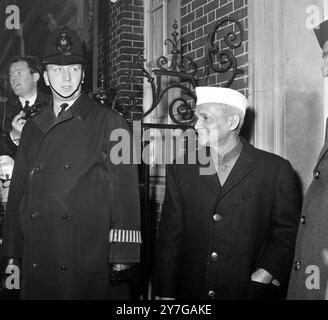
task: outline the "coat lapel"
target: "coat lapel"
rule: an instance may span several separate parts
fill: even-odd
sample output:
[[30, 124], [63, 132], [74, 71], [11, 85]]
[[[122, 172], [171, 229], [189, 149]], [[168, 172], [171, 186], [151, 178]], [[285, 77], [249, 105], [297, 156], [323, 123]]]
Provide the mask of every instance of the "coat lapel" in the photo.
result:
[[316, 170], [318, 167], [321, 161], [325, 155], [328, 151], [328, 142], [326, 142], [323, 147], [318, 158], [318, 160], [316, 166], [314, 170]]
[[215, 192], [217, 196], [217, 202], [223, 197], [241, 181], [247, 176], [255, 169], [256, 165], [256, 157], [254, 147], [249, 144], [245, 139], [241, 138], [243, 144], [243, 148], [242, 152], [233, 168], [230, 173], [230, 174], [222, 188], [218, 177], [216, 173], [212, 175], [202, 175], [201, 178], [211, 189], [211, 190]]
[[13, 116], [13, 117], [17, 115], [21, 110], [22, 112], [22, 108], [23, 108], [18, 97], [16, 96], [15, 95], [14, 99], [13, 99], [11, 104], [13, 107], [8, 110]]
[[249, 144], [246, 140], [242, 139], [243, 145], [243, 149], [241, 154], [232, 170], [229, 175], [223, 187], [220, 195], [218, 201], [223, 197], [241, 181], [247, 176], [255, 169], [256, 165], [256, 158], [254, 150], [254, 147]]
[[61, 118], [56, 118], [55, 113], [54, 115], [52, 101], [48, 103], [48, 104], [44, 109], [44, 111], [37, 115], [33, 120], [37, 126], [41, 129], [44, 135], [55, 126], [65, 121], [72, 119], [76, 115], [79, 120], [83, 120], [87, 116], [90, 111], [89, 102], [88, 97], [82, 94], [64, 114]]
[[45, 136], [52, 128], [63, 122], [64, 122], [73, 118], [73, 113], [71, 109], [68, 110], [59, 118], [56, 117], [51, 107], [41, 113], [39, 117], [36, 117], [34, 121], [41, 130]]
[[50, 99], [40, 91], [38, 91], [36, 100], [34, 104], [36, 106], [40, 105], [43, 106], [47, 105], [47, 103], [48, 103]]
[[221, 191], [222, 187], [220, 183], [219, 179], [216, 173], [212, 175], [201, 175], [202, 180], [206, 183], [206, 184], [215, 194], [219, 194]]
[[196, 166], [197, 171], [198, 170], [197, 174], [200, 175], [201, 179], [205, 184], [208, 187], [217, 195], [221, 192], [222, 187], [219, 180], [218, 176], [215, 170], [214, 165], [212, 158], [213, 157], [209, 157], [210, 162], [210, 166], [213, 168], [215, 173], [210, 175], [201, 175], [200, 173], [200, 169], [203, 168], [204, 169], [208, 167], [203, 165], [202, 166], [199, 162], [198, 165], [199, 166]]
[[32, 120], [40, 129], [44, 134], [50, 130], [54, 124], [56, 120], [56, 117], [52, 109], [52, 103], [50, 103], [44, 108], [45, 109], [41, 112], [35, 117]]

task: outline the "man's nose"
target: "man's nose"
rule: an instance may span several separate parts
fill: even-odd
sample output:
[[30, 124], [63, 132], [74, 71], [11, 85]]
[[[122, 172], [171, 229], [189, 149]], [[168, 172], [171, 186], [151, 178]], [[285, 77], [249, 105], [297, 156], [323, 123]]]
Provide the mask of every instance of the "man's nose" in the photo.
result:
[[63, 69], [63, 80], [66, 80], [67, 81], [71, 79], [71, 76], [69, 70], [65, 69]]
[[194, 129], [197, 131], [199, 128], [199, 120], [197, 119], [194, 124]]
[[200, 119], [198, 119], [195, 121], [194, 128], [196, 131], [197, 131], [201, 129], [202, 125]]

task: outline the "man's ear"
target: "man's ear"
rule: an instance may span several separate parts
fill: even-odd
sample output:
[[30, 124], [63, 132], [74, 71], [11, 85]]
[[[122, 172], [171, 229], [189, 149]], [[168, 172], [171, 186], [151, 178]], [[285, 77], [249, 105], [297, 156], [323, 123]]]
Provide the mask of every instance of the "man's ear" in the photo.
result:
[[33, 74], [32, 77], [33, 75], [33, 80], [34, 82], [38, 82], [40, 78], [40, 74], [36, 72], [37, 73], [33, 73]]
[[46, 70], [45, 70], [43, 74], [44, 80], [46, 85], [49, 86], [50, 86], [49, 79], [48, 78], [48, 74]]
[[234, 130], [238, 129], [239, 125], [241, 120], [238, 114], [234, 114], [229, 117], [230, 127], [230, 131], [236, 131]]

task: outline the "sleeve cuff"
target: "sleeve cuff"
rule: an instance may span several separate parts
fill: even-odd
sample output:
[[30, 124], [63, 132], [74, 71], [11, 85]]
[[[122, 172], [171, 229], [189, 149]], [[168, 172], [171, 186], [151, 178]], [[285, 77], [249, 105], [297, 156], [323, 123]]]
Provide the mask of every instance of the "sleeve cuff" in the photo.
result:
[[12, 142], [13, 143], [17, 146], [19, 145], [19, 140], [21, 139], [17, 138], [19, 139], [15, 139], [12, 137], [12, 133], [10, 131], [9, 135]]
[[140, 246], [142, 242], [141, 237], [141, 232], [137, 230], [129, 230], [111, 229], [109, 233], [110, 255], [109, 259], [110, 263], [140, 263]]
[[142, 242], [141, 236], [141, 232], [136, 230], [127, 230], [111, 229], [109, 233], [109, 242], [112, 243], [128, 243], [141, 244]]

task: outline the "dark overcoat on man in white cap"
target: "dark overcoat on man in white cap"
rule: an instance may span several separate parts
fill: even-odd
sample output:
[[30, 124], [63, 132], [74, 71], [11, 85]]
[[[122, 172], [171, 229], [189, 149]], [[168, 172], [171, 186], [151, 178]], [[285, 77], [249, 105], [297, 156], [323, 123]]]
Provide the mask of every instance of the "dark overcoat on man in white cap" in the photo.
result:
[[[288, 299], [295, 300], [319, 300], [328, 299], [328, 250], [328, 220], [328, 142], [327, 140], [321, 151], [316, 165], [313, 171], [313, 180], [305, 195], [302, 210], [302, 215], [296, 245], [295, 258], [288, 290]], [[319, 25], [314, 31], [318, 40], [320, 46], [323, 50], [324, 64], [323, 74], [326, 78], [327, 74], [328, 52], [328, 19]]]
[[[242, 151], [226, 181], [222, 186], [216, 173], [202, 176], [200, 169], [207, 167], [199, 161], [195, 164], [187, 163], [187, 155], [184, 164], [167, 165], [167, 174], [165, 199], [160, 223], [155, 275], [155, 294], [162, 298], [191, 299], [217, 299], [221, 300], [250, 299], [274, 299], [283, 297], [286, 290], [294, 254], [294, 248], [299, 218], [301, 202], [300, 192], [296, 176], [289, 162], [278, 156], [255, 148], [244, 139], [241, 139]], [[259, 268], [266, 270], [278, 281], [278, 287], [272, 283], [267, 284], [251, 281], [252, 274]]]

